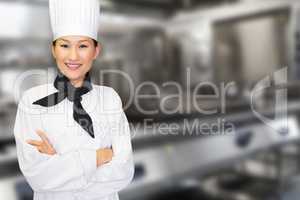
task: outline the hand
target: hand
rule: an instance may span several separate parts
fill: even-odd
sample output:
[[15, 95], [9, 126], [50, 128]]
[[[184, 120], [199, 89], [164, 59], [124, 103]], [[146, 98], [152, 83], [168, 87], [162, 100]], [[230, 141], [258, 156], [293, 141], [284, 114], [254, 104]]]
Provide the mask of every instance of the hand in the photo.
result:
[[101, 166], [102, 165], [111, 161], [113, 156], [113, 152], [112, 148], [101, 148], [103, 149], [98, 149], [97, 152], [97, 167]]
[[36, 132], [42, 140], [43, 141], [33, 140], [27, 140], [27, 143], [37, 148], [37, 149], [40, 153], [49, 154], [47, 155], [52, 155], [56, 154], [56, 151], [51, 144], [45, 132], [41, 130], [36, 130]]

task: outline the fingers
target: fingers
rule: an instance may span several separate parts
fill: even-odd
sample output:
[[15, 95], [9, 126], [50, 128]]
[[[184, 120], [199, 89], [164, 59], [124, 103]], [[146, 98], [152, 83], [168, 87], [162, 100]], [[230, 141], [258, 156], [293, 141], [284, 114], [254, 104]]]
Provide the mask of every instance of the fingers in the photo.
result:
[[37, 149], [40, 153], [44, 153], [42, 147], [38, 146], [40, 147], [37, 147]]
[[43, 141], [34, 140], [30, 139], [26, 140], [27, 143], [33, 146], [41, 153], [48, 154], [48, 155], [52, 155], [56, 154], [56, 151], [52, 146], [45, 132], [41, 130], [36, 130], [36, 132], [42, 140]]
[[46, 149], [45, 151], [44, 149], [44, 153], [51, 155], [52, 155], [56, 154], [56, 150], [53, 147], [50, 141], [47, 136], [47, 134], [43, 131], [39, 129], [37, 130], [36, 131], [36, 132], [43, 141], [44, 144], [43, 144]]
[[27, 140], [26, 142], [31, 145], [36, 146], [40, 146], [44, 143], [42, 141], [32, 140]]
[[41, 141], [31, 140], [27, 140], [27, 143], [33, 146], [41, 153], [43, 153], [42, 148], [43, 150], [43, 144], [45, 144]]
[[101, 148], [103, 149], [98, 149], [97, 152], [97, 167], [109, 162], [112, 160], [112, 149], [108, 148]]
[[37, 129], [36, 132], [39, 136], [44, 142], [50, 143], [48, 138], [45, 132], [39, 129]]
[[37, 130], [36, 131], [36, 132], [43, 141], [48, 148], [52, 148], [52, 146], [45, 132], [39, 129]]
[[104, 151], [113, 153], [113, 148], [111, 147], [107, 148], [101, 148], [98, 150], [103, 150]]

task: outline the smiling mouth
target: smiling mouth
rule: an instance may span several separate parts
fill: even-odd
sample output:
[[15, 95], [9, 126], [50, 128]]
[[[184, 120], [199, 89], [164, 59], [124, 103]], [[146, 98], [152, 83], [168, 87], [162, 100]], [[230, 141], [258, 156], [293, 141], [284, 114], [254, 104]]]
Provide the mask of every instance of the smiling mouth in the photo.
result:
[[65, 64], [69, 69], [74, 70], [75, 70], [81, 67], [81, 64], [73, 63], [65, 63]]

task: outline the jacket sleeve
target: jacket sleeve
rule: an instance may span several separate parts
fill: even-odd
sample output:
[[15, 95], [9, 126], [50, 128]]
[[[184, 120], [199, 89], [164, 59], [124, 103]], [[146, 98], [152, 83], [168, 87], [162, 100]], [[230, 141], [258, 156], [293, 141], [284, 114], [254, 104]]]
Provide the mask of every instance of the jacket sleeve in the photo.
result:
[[16, 143], [19, 166], [21, 171], [32, 188], [35, 192], [52, 191], [61, 191], [80, 190], [87, 186], [88, 180], [96, 171], [96, 150], [82, 149], [61, 155], [57, 154], [52, 156], [39, 153], [36, 148], [28, 144], [25, 140], [32, 139], [40, 140], [40, 138], [36, 135], [35, 130], [41, 127], [40, 115], [32, 110], [31, 106], [23, 95], [18, 105], [14, 128], [14, 134]]
[[87, 189], [83, 191], [83, 195], [88, 193], [90, 197], [93, 194], [95, 198], [99, 198], [108, 195], [118, 192], [123, 189], [132, 181], [134, 174], [134, 167], [131, 141], [129, 124], [125, 114], [122, 108], [122, 103], [120, 98], [118, 94], [113, 90], [116, 101], [115, 102], [116, 110], [106, 116], [111, 120], [110, 134], [112, 134], [112, 140], [113, 156], [112, 161], [99, 167], [98, 168], [95, 176], [90, 179], [91, 183]]

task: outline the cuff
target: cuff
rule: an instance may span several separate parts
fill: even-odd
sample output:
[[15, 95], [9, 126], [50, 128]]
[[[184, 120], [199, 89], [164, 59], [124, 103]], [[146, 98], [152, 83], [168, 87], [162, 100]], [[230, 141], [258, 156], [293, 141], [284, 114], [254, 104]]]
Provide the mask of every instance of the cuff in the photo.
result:
[[79, 154], [79, 158], [81, 162], [84, 171], [84, 175], [86, 178], [88, 182], [90, 179], [95, 173], [97, 169], [97, 165], [96, 150], [89, 150], [86, 149], [82, 150], [78, 150]]

